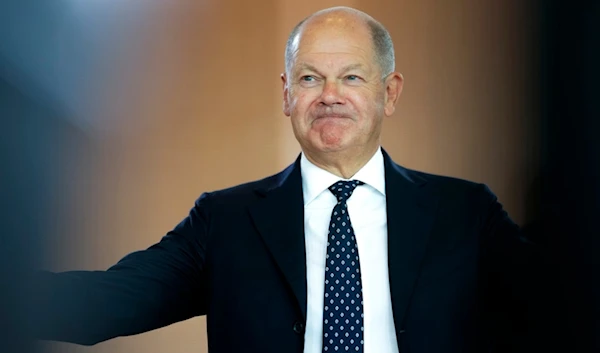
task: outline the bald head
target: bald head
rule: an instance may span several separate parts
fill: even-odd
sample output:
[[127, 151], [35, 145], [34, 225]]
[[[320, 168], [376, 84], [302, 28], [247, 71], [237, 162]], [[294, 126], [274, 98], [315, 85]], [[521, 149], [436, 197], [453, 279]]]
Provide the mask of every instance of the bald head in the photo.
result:
[[326, 26], [335, 26], [351, 28], [357, 26], [364, 26], [365, 31], [368, 31], [371, 38], [375, 59], [381, 70], [382, 78], [395, 70], [395, 57], [393, 43], [388, 32], [382, 24], [367, 14], [358, 10], [347, 7], [334, 7], [319, 11], [309, 16], [296, 25], [289, 35], [286, 45], [285, 54], [285, 71], [289, 73], [302, 36], [303, 32], [311, 30], [317, 30]]

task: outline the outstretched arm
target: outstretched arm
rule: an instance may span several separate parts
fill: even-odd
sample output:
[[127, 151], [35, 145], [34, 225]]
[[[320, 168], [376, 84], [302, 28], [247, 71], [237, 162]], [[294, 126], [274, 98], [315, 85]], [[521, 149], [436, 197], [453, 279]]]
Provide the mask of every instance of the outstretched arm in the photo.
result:
[[148, 331], [196, 316], [205, 314], [206, 300], [206, 283], [203, 272], [205, 260], [207, 236], [210, 225], [207, 207], [209, 195], [204, 193], [198, 200], [188, 216], [156, 244], [145, 250], [132, 253], [126, 256], [106, 271], [77, 271], [58, 273], [42, 272], [37, 275], [30, 290], [31, 300], [31, 326], [35, 338], [91, 345], [116, 337], [136, 334]]

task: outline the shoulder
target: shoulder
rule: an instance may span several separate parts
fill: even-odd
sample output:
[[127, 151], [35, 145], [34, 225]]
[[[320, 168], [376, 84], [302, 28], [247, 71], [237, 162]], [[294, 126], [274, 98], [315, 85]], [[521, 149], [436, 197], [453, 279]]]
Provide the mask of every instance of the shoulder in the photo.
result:
[[431, 187], [435, 189], [439, 193], [447, 196], [470, 195], [485, 198], [495, 198], [495, 196], [491, 190], [486, 184], [473, 181], [456, 177], [435, 174], [412, 170], [408, 170], [410, 174], [423, 180]]
[[482, 198], [490, 200], [497, 198], [486, 184], [457, 177], [435, 174], [408, 168], [390, 161], [391, 167], [406, 180], [414, 184], [423, 186], [434, 193], [441, 197], [452, 198], [469, 196]]
[[476, 225], [480, 229], [486, 229], [486, 231], [496, 231], [500, 229], [511, 233], [517, 229], [516, 224], [511, 220], [503, 206], [499, 201], [497, 197], [486, 184], [455, 177], [441, 175], [410, 169], [397, 165], [398, 169], [405, 178], [410, 180], [414, 184], [418, 184], [420, 190], [429, 196], [437, 205], [437, 215], [444, 225], [454, 224], [458, 220], [466, 224]]
[[287, 178], [289, 174], [293, 172], [295, 167], [294, 165], [291, 165], [280, 172], [261, 179], [251, 181], [225, 188], [211, 191], [203, 193], [196, 201], [196, 205], [201, 204], [209, 204], [216, 207], [221, 206], [232, 207], [249, 205], [259, 199], [267, 191], [281, 184]]
[[430, 173], [408, 168], [396, 163], [384, 149], [383, 151], [384, 159], [384, 163], [386, 170], [386, 183], [389, 182], [411, 185], [421, 190], [425, 190], [429, 193], [443, 199], [478, 198], [488, 200], [495, 200], [495, 196], [487, 185], [461, 178]]
[[490, 208], [498, 203], [497, 197], [486, 184], [456, 177], [436, 174], [412, 169], [404, 167], [392, 162], [391, 165], [394, 170], [392, 174], [401, 175], [401, 178], [395, 177], [390, 177], [388, 181], [403, 183], [407, 181], [414, 186], [418, 194], [427, 195], [436, 201], [441, 210], [445, 210], [451, 213], [481, 214], [481, 212], [486, 213]]

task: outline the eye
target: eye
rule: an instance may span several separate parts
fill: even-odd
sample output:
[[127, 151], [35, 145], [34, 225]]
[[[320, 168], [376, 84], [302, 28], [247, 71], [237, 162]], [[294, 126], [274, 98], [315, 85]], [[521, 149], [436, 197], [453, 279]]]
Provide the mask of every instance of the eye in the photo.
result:
[[299, 79], [303, 82], [311, 82], [315, 81], [315, 78], [313, 76], [305, 75], [307, 76], [303, 76]]
[[360, 84], [362, 81], [363, 83], [363, 78], [360, 76], [352, 74], [345, 76], [345, 81], [350, 84]]

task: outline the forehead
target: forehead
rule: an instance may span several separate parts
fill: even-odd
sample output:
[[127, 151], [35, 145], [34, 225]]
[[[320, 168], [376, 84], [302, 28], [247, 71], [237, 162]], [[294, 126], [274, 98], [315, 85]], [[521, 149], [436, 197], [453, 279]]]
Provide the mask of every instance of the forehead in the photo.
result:
[[338, 18], [337, 17], [321, 19], [305, 24], [294, 41], [294, 57], [296, 62], [308, 62], [313, 65], [318, 64], [336, 64], [342, 62], [349, 64], [347, 61], [359, 61], [368, 66], [373, 63], [375, 59], [372, 40], [370, 31], [364, 21], [350, 20], [346, 18]]

